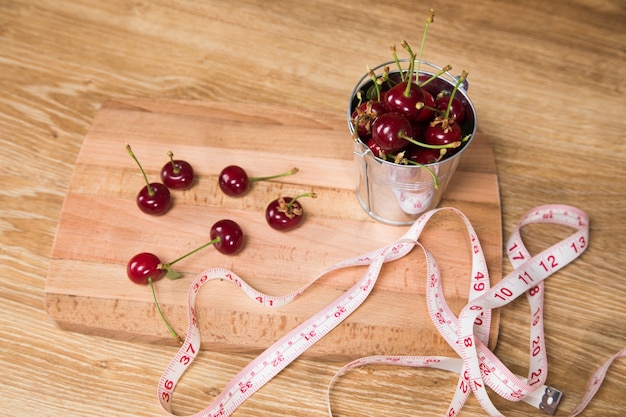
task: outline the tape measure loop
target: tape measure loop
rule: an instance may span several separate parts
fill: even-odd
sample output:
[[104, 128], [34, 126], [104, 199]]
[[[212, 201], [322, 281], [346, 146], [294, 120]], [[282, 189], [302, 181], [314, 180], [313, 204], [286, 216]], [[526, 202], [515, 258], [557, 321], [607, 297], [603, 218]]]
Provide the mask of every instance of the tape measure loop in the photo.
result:
[[[447, 416], [457, 415], [472, 392], [484, 410], [491, 416], [502, 416], [488, 397], [487, 386], [502, 397], [512, 401], [524, 401], [547, 413], [554, 413], [560, 399], [560, 391], [544, 385], [548, 371], [545, 338], [543, 332], [543, 297], [545, 289], [543, 281], [578, 257], [587, 249], [589, 240], [589, 219], [584, 212], [574, 207], [562, 205], [544, 205], [533, 209], [524, 214], [507, 242], [507, 255], [515, 270], [491, 287], [486, 261], [477, 235], [467, 217], [455, 207], [434, 209], [422, 215], [400, 239], [380, 248], [333, 265], [301, 288], [289, 294], [278, 296], [260, 293], [232, 271], [220, 268], [209, 269], [196, 277], [188, 292], [188, 329], [185, 341], [162, 374], [157, 389], [158, 399], [164, 410], [171, 414], [171, 405], [174, 391], [179, 380], [199, 353], [201, 340], [195, 309], [196, 296], [203, 285], [215, 279], [227, 280], [237, 286], [253, 301], [267, 307], [279, 307], [288, 304], [305, 292], [308, 287], [331, 271], [353, 266], [368, 266], [362, 278], [343, 294], [317, 313], [278, 340], [237, 374], [209, 406], [193, 417], [228, 416], [250, 396], [310, 347], [343, 321], [363, 303], [373, 289], [383, 264], [407, 256], [416, 245], [424, 252], [427, 266], [426, 287], [427, 308], [433, 324], [460, 358], [432, 356], [374, 356], [357, 359], [340, 368], [329, 382], [326, 393], [328, 413], [332, 417], [330, 391], [338, 379], [348, 371], [365, 364], [382, 364], [402, 366], [436, 368], [458, 373], [459, 377], [454, 396], [448, 408]], [[438, 265], [433, 256], [419, 241], [420, 234], [432, 216], [443, 209], [454, 212], [465, 222], [471, 246], [472, 259], [468, 302], [457, 318], [446, 303]], [[531, 308], [528, 377], [524, 378], [513, 374], [488, 347], [492, 310], [505, 306], [522, 294], [526, 295]], [[576, 230], [573, 234], [536, 255], [532, 256], [524, 244], [520, 229], [532, 223], [550, 223], [568, 226]], [[607, 369], [615, 358], [626, 356], [625, 348], [605, 363], [594, 376], [585, 397], [572, 416], [580, 412], [595, 393]]]

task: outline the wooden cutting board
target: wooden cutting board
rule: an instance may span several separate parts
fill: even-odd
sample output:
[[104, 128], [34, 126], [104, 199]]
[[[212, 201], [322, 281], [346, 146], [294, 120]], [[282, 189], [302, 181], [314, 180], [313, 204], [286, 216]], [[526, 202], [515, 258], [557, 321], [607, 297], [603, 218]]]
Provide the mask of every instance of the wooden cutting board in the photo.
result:
[[[176, 269], [186, 274], [180, 281], [160, 280], [155, 287], [164, 312], [176, 330], [184, 336], [187, 319], [186, 295], [191, 279], [209, 267], [229, 268], [262, 292], [283, 296], [303, 286], [331, 265], [385, 245], [401, 237], [409, 227], [386, 226], [370, 218], [358, 204], [355, 194], [355, 168], [345, 115], [255, 104], [136, 100], [115, 100], [105, 103], [96, 116], [82, 146], [60, 217], [45, 288], [45, 307], [52, 320], [64, 330], [146, 343], [175, 344], [155, 310], [149, 288], [131, 283], [126, 276], [126, 264], [134, 254], [148, 250], [168, 262], [208, 241], [210, 226], [222, 217], [238, 221], [247, 237], [244, 251], [230, 258], [209, 247], [178, 263]], [[424, 255], [417, 249], [403, 259], [385, 265], [371, 296], [353, 315], [310, 349], [306, 355], [335, 359], [348, 359], [373, 354], [454, 355], [428, 318], [424, 295], [426, 285]], [[290, 305], [276, 309], [260, 307], [227, 281], [215, 281], [201, 289], [196, 310], [201, 324], [203, 348], [225, 352], [259, 352], [332, 301], [363, 275], [364, 267], [354, 267], [327, 274]], [[493, 152], [480, 132], [466, 152], [440, 206], [455, 206], [470, 218], [483, 244], [493, 283], [502, 279], [502, 231], [499, 193]], [[447, 213], [436, 214], [420, 239], [435, 256], [442, 270], [445, 294], [452, 309], [458, 313], [466, 303], [469, 288], [470, 256], [467, 234], [459, 218]], [[129, 142], [152, 182], [158, 180], [161, 166], [168, 161], [167, 150], [192, 164], [199, 178], [191, 190], [175, 192], [172, 210], [160, 217], [147, 216], [137, 209], [134, 196], [145, 183], [137, 167], [124, 148]], [[265, 223], [264, 210], [269, 201], [281, 195], [291, 196], [314, 190], [320, 197], [302, 201], [307, 214], [301, 227], [286, 233], [275, 231]], [[217, 175], [228, 164], [242, 165], [252, 177], [274, 174], [298, 166], [300, 173], [271, 181], [257, 182], [243, 198], [223, 196], [217, 185]], [[491, 346], [496, 344], [498, 325], [497, 311], [493, 323]]]

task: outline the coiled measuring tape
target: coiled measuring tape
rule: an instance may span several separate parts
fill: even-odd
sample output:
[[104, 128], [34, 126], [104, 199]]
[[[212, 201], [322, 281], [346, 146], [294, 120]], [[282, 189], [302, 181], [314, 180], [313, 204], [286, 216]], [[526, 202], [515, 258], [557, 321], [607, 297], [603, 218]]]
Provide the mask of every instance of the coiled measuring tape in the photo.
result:
[[[199, 352], [201, 340], [195, 309], [196, 296], [203, 285], [215, 279], [228, 280], [239, 287], [252, 301], [267, 307], [281, 307], [291, 302], [321, 277], [334, 270], [358, 265], [367, 266], [364, 276], [348, 290], [320, 311], [282, 337], [239, 372], [224, 388], [212, 403], [193, 417], [230, 416], [242, 403], [310, 347], [342, 322], [366, 300], [375, 284], [383, 264], [403, 257], [417, 246], [424, 252], [427, 266], [427, 308], [434, 325], [459, 357], [453, 358], [434, 356], [370, 356], [350, 362], [338, 371], [329, 383], [327, 391], [328, 414], [332, 417], [330, 391], [338, 378], [351, 369], [368, 364], [379, 364], [434, 368], [455, 372], [460, 375], [454, 396], [445, 416], [456, 416], [472, 392], [484, 410], [491, 416], [502, 416], [489, 399], [486, 386], [509, 401], [523, 401], [549, 414], [554, 414], [561, 397], [560, 391], [545, 385], [548, 367], [543, 326], [543, 306], [544, 280], [582, 254], [588, 246], [588, 215], [573, 206], [548, 205], [535, 208], [524, 215], [507, 243], [508, 256], [515, 269], [494, 286], [490, 285], [486, 261], [478, 237], [469, 221], [462, 212], [453, 208], [439, 208], [423, 214], [400, 239], [386, 246], [331, 266], [299, 290], [283, 296], [273, 296], [259, 292], [230, 270], [219, 268], [209, 269], [196, 277], [188, 292], [188, 327], [185, 340], [162, 374], [157, 387], [158, 399], [164, 410], [171, 415], [173, 396], [177, 383]], [[471, 243], [472, 265], [468, 303], [456, 318], [445, 300], [438, 266], [432, 255], [418, 240], [422, 230], [435, 213], [442, 210], [449, 210], [459, 215], [465, 222]], [[529, 372], [526, 378], [514, 374], [487, 348], [492, 310], [504, 306], [525, 293], [532, 311], [530, 321]], [[567, 238], [534, 256], [525, 248], [520, 231], [522, 227], [534, 223], [550, 223], [568, 226], [576, 231]], [[613, 360], [626, 356], [626, 348], [605, 362], [593, 375], [582, 400], [570, 416], [578, 415], [593, 397]]]

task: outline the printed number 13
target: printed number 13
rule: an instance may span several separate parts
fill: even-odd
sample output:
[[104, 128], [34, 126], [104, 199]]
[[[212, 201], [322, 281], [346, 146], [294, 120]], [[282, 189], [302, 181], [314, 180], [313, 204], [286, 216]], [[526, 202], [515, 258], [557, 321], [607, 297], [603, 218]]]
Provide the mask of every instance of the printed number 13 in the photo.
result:
[[578, 241], [579, 242], [573, 242], [571, 245], [571, 246], [575, 253], [579, 253], [578, 252], [586, 247], [586, 241], [584, 236], [581, 236]]

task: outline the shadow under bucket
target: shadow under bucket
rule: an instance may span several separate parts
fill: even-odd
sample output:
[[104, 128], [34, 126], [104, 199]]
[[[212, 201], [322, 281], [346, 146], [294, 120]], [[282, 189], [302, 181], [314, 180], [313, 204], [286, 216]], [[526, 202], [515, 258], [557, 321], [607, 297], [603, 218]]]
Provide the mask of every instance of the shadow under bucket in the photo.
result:
[[[439, 161], [422, 166], [400, 164], [377, 157], [360, 137], [354, 141], [354, 150], [357, 179], [356, 193], [358, 201], [366, 212], [375, 219], [384, 223], [394, 225], [409, 225], [415, 222], [421, 214], [438, 206], [449, 182], [455, 171], [463, 153], [470, 145], [476, 132], [476, 111], [467, 94], [467, 83], [458, 87], [455, 96], [463, 103], [466, 115], [464, 121], [460, 125], [463, 137], [469, 137], [453, 154]], [[434, 95], [441, 91], [452, 92], [458, 79], [448, 72], [444, 73], [424, 87]], [[358, 103], [357, 94], [359, 90], [366, 91], [374, 84], [370, 76], [366, 73], [353, 90], [348, 110], [348, 125], [352, 135], [355, 128], [352, 122], [352, 115]], [[421, 77], [425, 76], [429, 77], [438, 73], [442, 68], [422, 60], [419, 72]], [[392, 61], [372, 69], [377, 75], [385, 66], [392, 67], [397, 64]], [[399, 74], [398, 70], [390, 71], [390, 75]], [[438, 185], [436, 188], [433, 173], [437, 178]]]

